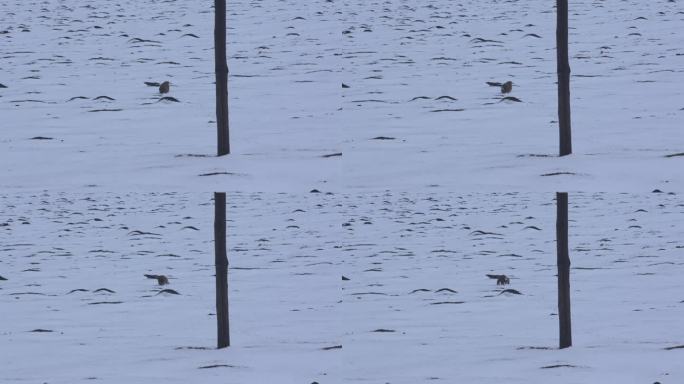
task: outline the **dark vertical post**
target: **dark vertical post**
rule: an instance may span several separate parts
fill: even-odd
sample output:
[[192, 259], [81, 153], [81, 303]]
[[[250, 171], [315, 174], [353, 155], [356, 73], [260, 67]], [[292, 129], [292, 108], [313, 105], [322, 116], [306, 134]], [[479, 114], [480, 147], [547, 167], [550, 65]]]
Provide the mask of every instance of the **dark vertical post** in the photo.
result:
[[226, 52], [226, 0], [215, 0], [215, 28], [214, 32], [215, 50], [216, 101], [217, 133], [217, 155], [222, 156], [230, 153], [229, 127], [228, 112], [228, 70]]
[[557, 207], [557, 221], [556, 225], [557, 247], [558, 289], [558, 297], [560, 348], [566, 348], [572, 346], [571, 327], [571, 323], [570, 280], [570, 264], [568, 238], [568, 192], [560, 193], [559, 191], [556, 195]]
[[559, 127], [559, 140], [560, 146], [559, 155], [564, 156], [572, 153], [571, 133], [570, 100], [570, 72], [568, 48], [568, 0], [557, 0], [557, 29], [556, 33], [557, 47], [557, 64], [558, 86], [558, 105]]
[[217, 321], [218, 349], [230, 346], [229, 320], [228, 299], [228, 265], [226, 241], [226, 193], [214, 192], [215, 212], [214, 234], [215, 240], [215, 258], [216, 280], [216, 309]]

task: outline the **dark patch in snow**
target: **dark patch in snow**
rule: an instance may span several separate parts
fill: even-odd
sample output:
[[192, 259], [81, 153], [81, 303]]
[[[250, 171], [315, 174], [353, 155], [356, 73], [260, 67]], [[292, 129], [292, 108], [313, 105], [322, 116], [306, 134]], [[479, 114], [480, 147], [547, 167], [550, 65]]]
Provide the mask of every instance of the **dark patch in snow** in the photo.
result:
[[667, 347], [663, 349], [667, 350], [684, 349], [684, 345], [679, 345], [677, 346]]
[[213, 172], [197, 175], [200, 176], [206, 176], [223, 175], [237, 175], [234, 173], [222, 171], [220, 172]]
[[514, 289], [504, 289], [506, 290], [502, 290], [498, 295], [500, 295], [506, 293], [514, 294], [518, 295], [522, 295], [522, 293]]
[[128, 41], [130, 43], [150, 43], [161, 44], [161, 42], [159, 41], [142, 39], [140, 38], [133, 38]]
[[342, 152], [338, 152], [338, 153], [327, 154], [320, 156], [323, 158], [340, 157], [343, 155]]
[[213, 157], [215, 156], [204, 154], [180, 154], [173, 156], [177, 158], [182, 157], [195, 157], [202, 158]]
[[429, 112], [460, 112], [466, 110], [461, 108], [457, 108], [455, 109], [440, 109], [432, 110]]
[[472, 232], [471, 231], [470, 235], [489, 235], [500, 236], [504, 236], [501, 234], [492, 232], [488, 232], [480, 230], [476, 230]]
[[341, 345], [335, 345], [337, 346], [333, 346], [321, 348], [323, 350], [332, 350], [341, 349], [344, 347]]
[[128, 233], [129, 236], [134, 235], [148, 235], [161, 236], [161, 234], [154, 233], [150, 232], [146, 232], [138, 230], [135, 230]]
[[542, 158], [555, 157], [554, 155], [544, 154], [524, 154], [516, 156], [519, 158], [526, 157], [538, 157]]
[[478, 37], [471, 40], [471, 43], [503, 43], [502, 41], [492, 40], [491, 40]]
[[29, 102], [42, 103], [51, 104], [55, 104], [55, 102], [49, 102], [41, 100], [30, 99], [27, 99], [23, 100], [11, 100], [10, 103], [24, 103]]
[[556, 364], [558, 365], [554, 365], [544, 366], [540, 368], [543, 369], [548, 369], [566, 367], [571, 368], [575, 368], [576, 366], [568, 364]]
[[166, 293], [175, 295], [179, 295], [181, 294], [172, 289], [164, 289], [160, 291], [155, 295], [163, 294], [161, 293]]
[[518, 350], [550, 350], [553, 348], [549, 347], [544, 347], [528, 346], [525, 346], [516, 348]]
[[186, 346], [184, 347], [177, 347], [173, 349], [178, 350], [209, 350], [212, 348], [204, 347], [198, 347], [190, 346]]
[[519, 99], [516, 97], [511, 96], [507, 96], [500, 99], [500, 103], [502, 101], [522, 102], [523, 101]]
[[84, 289], [74, 289], [70, 291], [66, 294], [70, 294], [76, 292], [87, 292], [90, 290]]
[[411, 294], [419, 292], [430, 292], [430, 290], [428, 289], [421, 288], [419, 289], [415, 289], [412, 291], [408, 293]]
[[157, 102], [165, 101], [176, 102], [180, 102], [179, 100], [173, 97], [169, 96], [164, 96], [166, 97], [161, 97]]
[[98, 109], [90, 110], [87, 112], [119, 112], [124, 110], [122, 109], [118, 108], [120, 109]]
[[353, 296], [370, 295], [378, 295], [387, 296], [387, 294], [386, 293], [376, 292], [361, 292], [359, 293], [354, 293], [350, 294]]

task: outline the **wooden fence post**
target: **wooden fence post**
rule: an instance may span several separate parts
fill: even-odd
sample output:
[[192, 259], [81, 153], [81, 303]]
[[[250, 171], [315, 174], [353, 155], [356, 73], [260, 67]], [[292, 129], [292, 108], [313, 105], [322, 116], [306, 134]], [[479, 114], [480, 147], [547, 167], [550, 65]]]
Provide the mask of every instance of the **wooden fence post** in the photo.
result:
[[216, 98], [217, 138], [217, 155], [222, 156], [230, 153], [229, 127], [228, 110], [228, 71], [226, 49], [226, 0], [214, 0], [215, 14], [215, 28], [214, 32], [215, 54]]
[[557, 29], [556, 33], [557, 47], [557, 65], [558, 87], [558, 105], [559, 127], [559, 155], [564, 156], [572, 153], [571, 129], [570, 90], [570, 72], [568, 48], [568, 0], [557, 0]]
[[560, 345], [560, 349], [572, 346], [571, 326], [570, 277], [569, 279], [570, 268], [569, 247], [568, 240], [568, 192], [559, 193], [559, 191], [556, 195], [557, 209], [557, 222], [556, 226], [557, 248], [558, 288], [558, 306]]
[[228, 265], [226, 239], [226, 192], [220, 193], [214, 192], [215, 212], [214, 234], [215, 242], [215, 259], [216, 281], [216, 304], [218, 348], [224, 348], [230, 346], [229, 318], [228, 299]]

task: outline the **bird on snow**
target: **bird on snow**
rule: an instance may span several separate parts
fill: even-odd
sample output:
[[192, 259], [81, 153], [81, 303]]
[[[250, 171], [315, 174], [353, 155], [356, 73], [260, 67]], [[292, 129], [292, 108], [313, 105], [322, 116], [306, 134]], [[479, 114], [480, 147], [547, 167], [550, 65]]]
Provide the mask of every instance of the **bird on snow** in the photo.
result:
[[497, 281], [497, 285], [505, 285], [510, 284], [510, 279], [505, 275], [500, 275], [490, 274], [485, 275], [491, 279], [496, 279]]
[[145, 274], [144, 276], [151, 279], [156, 279], [159, 285], [165, 285], [169, 284], [168, 278], [166, 276], [162, 275], [157, 275]]
[[162, 94], [168, 93], [170, 89], [170, 85], [169, 81], [164, 81], [159, 87], [159, 93]]
[[508, 81], [501, 85], [501, 92], [504, 94], [510, 93], [512, 91], [512, 87], [513, 85], [512, 81]]

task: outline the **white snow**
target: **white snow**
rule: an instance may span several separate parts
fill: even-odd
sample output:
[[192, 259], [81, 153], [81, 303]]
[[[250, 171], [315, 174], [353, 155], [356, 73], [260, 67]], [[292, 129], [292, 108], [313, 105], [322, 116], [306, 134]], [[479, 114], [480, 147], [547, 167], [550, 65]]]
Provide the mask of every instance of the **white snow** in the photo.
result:
[[[552, 1], [427, 1], [414, 4], [400, 1], [230, 1], [228, 19], [229, 83], [232, 155], [216, 159], [213, 57], [213, 12], [210, 1], [129, 1], [99, 3], [2, 1], [0, 47], [0, 107], [2, 129], [0, 144], [1, 187], [14, 190], [53, 188], [76, 190], [86, 187], [107, 191], [125, 184], [124, 190], [194, 190], [307, 191], [313, 187], [336, 191], [426, 188], [480, 190], [586, 190], [609, 191], [666, 189], [682, 190], [681, 157], [664, 157], [684, 152], [683, 115], [684, 50], [678, 34], [684, 25], [684, 11], [680, 3], [665, 1], [576, 1], [571, 4], [570, 26], [571, 80], [574, 155], [557, 158], [555, 12]], [[512, 94], [523, 102], [500, 101], [499, 89], [484, 82], [513, 80]], [[168, 80], [177, 103], [160, 101], [156, 89], [143, 83]], [[89, 112], [110, 108], [119, 112]], [[383, 135], [395, 140], [372, 140]], [[104, 95], [116, 100], [93, 99]], [[29, 140], [41, 136], [54, 140]]]
[[[211, 195], [174, 193], [5, 195], [1, 197], [0, 274], [8, 280], [0, 281], [0, 383], [70, 382], [143, 383], [148, 381], [226, 383], [265, 382], [292, 383], [383, 383], [450, 382], [573, 383], [602, 381], [632, 383], [678, 383], [684, 376], [680, 349], [664, 349], [684, 345], [684, 330], [680, 325], [684, 310], [681, 282], [684, 201], [672, 194], [570, 194], [570, 233], [573, 347], [558, 351], [555, 263], [555, 207], [552, 194], [509, 193], [457, 195], [388, 192], [374, 195], [278, 194], [228, 194], [229, 290], [232, 347], [215, 351], [215, 334]], [[143, 273], [166, 274], [180, 295], [159, 294], [155, 281], [143, 277]], [[506, 274], [521, 295], [505, 294], [486, 274]], [[115, 292], [94, 292], [103, 287]], [[30, 332], [46, 328], [50, 333]]]
[[[0, 282], [0, 383], [46, 382], [51, 384], [86, 382], [111, 383], [145, 383], [151, 381], [225, 383], [265, 382], [300, 383], [303, 378], [327, 382], [325, 374], [336, 362], [338, 351], [321, 349], [342, 344], [340, 330], [335, 321], [340, 292], [340, 278], [335, 238], [328, 233], [339, 228], [333, 196], [253, 195], [230, 194], [228, 203], [229, 295], [232, 347], [216, 351], [216, 333], [213, 240], [213, 206], [211, 194], [101, 194], [93, 195], [43, 194], [35, 196], [1, 196], [0, 218], [9, 225], [0, 229], [0, 275], [8, 280]], [[145, 278], [144, 273], [168, 275], [171, 287], [181, 295], [160, 294], [156, 281]], [[48, 333], [30, 332], [38, 328], [53, 331]], [[231, 366], [199, 369], [216, 364]], [[154, 234], [137, 236], [135, 230]], [[94, 292], [102, 287], [114, 292]]]
[[[176, 0], [66, 1], [0, 1], [0, 383], [322, 383], [624, 383], [683, 383], [684, 299], [681, 292], [683, 220], [684, 84], [684, 6], [673, 0], [570, 1], [570, 37], [573, 155], [558, 158], [554, 1], [533, 0], [448, 1], [228, 0], [228, 47], [231, 155], [215, 158], [214, 15], [211, 1]], [[231, 348], [215, 350], [212, 191], [228, 191]], [[554, 194], [570, 190], [573, 347], [559, 351], [556, 287]], [[485, 274], [507, 274], [521, 295], [505, 293]], [[499, 88], [485, 84], [511, 80], [517, 102], [503, 100]], [[166, 274], [176, 295], [165, 293], [146, 274]], [[170, 102], [144, 82], [171, 81]]]
[[[552, 194], [522, 194], [514, 193], [459, 195], [388, 193], [369, 199], [367, 195], [351, 199], [344, 256], [345, 264], [343, 296], [345, 382], [400, 383], [434, 382], [521, 383], [584, 383], [588, 382], [673, 383], [682, 381], [681, 350], [663, 350], [683, 343], [684, 333], [681, 322], [684, 309], [680, 280], [683, 247], [681, 222], [684, 205], [679, 197], [663, 195], [593, 194], [570, 194], [570, 235], [573, 348], [558, 350], [557, 293], [555, 243], [555, 205]], [[511, 287], [523, 295], [500, 294], [501, 288], [485, 274], [505, 274], [510, 277]], [[542, 368], [556, 365], [570, 365], [574, 367]], [[478, 230], [495, 234], [482, 236]], [[380, 328], [395, 332], [374, 332]]]

